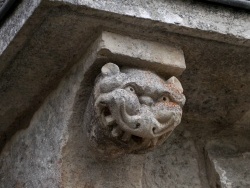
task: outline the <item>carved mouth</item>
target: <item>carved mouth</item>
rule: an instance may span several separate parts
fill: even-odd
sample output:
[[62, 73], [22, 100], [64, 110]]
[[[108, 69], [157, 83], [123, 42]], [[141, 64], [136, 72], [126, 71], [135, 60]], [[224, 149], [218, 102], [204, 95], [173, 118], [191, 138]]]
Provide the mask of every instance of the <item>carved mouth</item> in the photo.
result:
[[[113, 117], [110, 110], [108, 106], [105, 105], [102, 109], [101, 112], [101, 119], [104, 126], [109, 129], [111, 133], [110, 135], [115, 138], [117, 138], [122, 141], [126, 143], [132, 142], [138, 144], [140, 144], [144, 142], [144, 138], [134, 135], [121, 129], [117, 122], [116, 121]], [[139, 126], [141, 125], [136, 125]]]
[[111, 125], [115, 123], [115, 119], [113, 118], [109, 109], [107, 106], [105, 106], [102, 111], [101, 113], [102, 121], [105, 126], [107, 126]]
[[[101, 119], [102, 123], [107, 130], [108, 130], [109, 134], [110, 137], [115, 139], [118, 143], [122, 143], [128, 145], [134, 145], [134, 153], [144, 153], [145, 148], [146, 149], [151, 149], [158, 145], [162, 144], [170, 134], [171, 132], [172, 131], [167, 131], [163, 134], [161, 134], [161, 136], [153, 138], [144, 138], [133, 134], [127, 131], [124, 131], [113, 116], [107, 104], [102, 104], [100, 109], [101, 115]], [[136, 125], [136, 129], [140, 127], [141, 125], [137, 124], [139, 125]]]

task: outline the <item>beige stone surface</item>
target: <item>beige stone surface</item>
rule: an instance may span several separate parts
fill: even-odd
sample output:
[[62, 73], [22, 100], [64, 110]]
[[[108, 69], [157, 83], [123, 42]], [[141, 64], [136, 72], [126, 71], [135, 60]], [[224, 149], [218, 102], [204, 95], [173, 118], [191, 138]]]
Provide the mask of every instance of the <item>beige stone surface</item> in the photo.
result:
[[79, 89], [81, 80], [83, 76], [81, 67], [76, 67], [61, 82], [56, 90], [49, 95], [37, 112], [33, 116], [27, 129], [25, 129], [17, 133], [4, 148], [0, 156], [0, 188], [16, 188], [49, 187], [57, 188], [61, 187], [61, 167], [63, 159], [61, 154], [63, 146], [67, 143], [67, 130], [69, 125], [68, 123], [73, 112], [74, 100], [76, 93]]
[[[3, 150], [0, 157], [0, 187], [8, 188], [17, 187], [69, 187], [92, 187], [96, 188], [117, 187], [121, 187], [128, 188], [133, 187], [140, 188], [144, 187], [142, 182], [144, 174], [147, 170], [144, 169], [145, 164], [150, 164], [150, 170], [154, 165], [154, 159], [149, 159], [144, 155], [127, 155], [116, 160], [108, 161], [102, 161], [96, 158], [89, 150], [86, 134], [86, 130], [83, 126], [83, 116], [87, 101], [93, 86], [94, 80], [100, 71], [98, 67], [100, 64], [104, 63], [107, 58], [99, 58], [97, 45], [99, 43], [94, 43], [81, 61], [72, 68], [62, 80], [54, 92], [50, 94], [39, 109], [34, 115], [27, 129], [17, 133], [8, 143]], [[191, 187], [190, 181], [185, 180], [180, 185], [186, 185]], [[171, 160], [175, 159], [175, 151]], [[148, 188], [154, 186], [147, 183]], [[95, 69], [92, 65], [96, 65]], [[196, 173], [195, 177], [199, 177]]]
[[[173, 75], [177, 76], [181, 74], [186, 68], [184, 56], [183, 52], [180, 48], [170, 44], [163, 44], [155, 42], [133, 38], [108, 32], [102, 32], [102, 33], [99, 39], [99, 50], [98, 54], [102, 56], [110, 56], [115, 59], [113, 60], [121, 64], [129, 66], [136, 66], [144, 68], [148, 68], [151, 70], [167, 75]], [[131, 62], [131, 57], [133, 59]]]
[[163, 146], [148, 154], [144, 164], [142, 184], [142, 188], [161, 188], [165, 187], [174, 188], [205, 188], [204, 184], [202, 184], [200, 177], [199, 160], [198, 153], [196, 149], [194, 141], [188, 135], [191, 134], [183, 130], [183, 127], [179, 127]]
[[83, 127], [88, 133], [87, 135], [91, 144], [92, 149], [103, 158], [108, 159], [130, 153], [142, 153], [161, 145], [181, 122], [182, 113], [182, 109], [186, 101], [180, 81], [174, 76], [170, 78], [166, 81], [153, 72], [148, 70], [131, 67], [121, 68], [113, 63], [106, 63], [101, 69], [101, 71], [95, 80], [94, 87], [88, 100], [88, 104], [85, 111], [84, 116]]
[[207, 154], [207, 170], [209, 183], [211, 187], [232, 188], [238, 187], [243, 188], [248, 188], [250, 185], [250, 136], [249, 138], [250, 131], [238, 130], [233, 130], [235, 134], [230, 134], [226, 136], [221, 135], [221, 138], [214, 139], [209, 141], [208, 142], [205, 149]]
[[[89, 46], [103, 30], [140, 39], [167, 44], [175, 44], [183, 50], [187, 67], [181, 78], [188, 101], [185, 107], [184, 119], [193, 125], [198, 121], [209, 124], [206, 129], [198, 126], [205, 136], [214, 124], [219, 124], [217, 129], [223, 129], [223, 124], [232, 124], [240, 118], [249, 108], [249, 61], [250, 56], [249, 49], [249, 21], [248, 13], [204, 3], [200, 1], [184, 1], [180, 0], [172, 1], [150, 1], [146, 3], [139, 1], [126, 1], [122, 2], [114, 1], [39, 1], [26, 0], [21, 2], [2, 26], [0, 33], [1, 40], [0, 73], [0, 148], [19, 130], [28, 126], [30, 119], [51, 91], [55, 89], [62, 78], [87, 50]], [[173, 15], [177, 15], [176, 18], [183, 17], [183, 26]]]
[[[163, 187], [167, 184], [171, 187], [206, 187], [208, 178], [212, 187], [218, 187], [224, 174], [232, 186], [236, 185], [245, 186], [249, 177], [248, 173], [249, 159], [249, 142], [236, 144], [224, 144], [216, 150], [212, 148], [204, 150], [204, 143], [215, 137], [219, 138], [217, 142], [221, 144], [223, 137], [220, 133], [226, 130], [232, 134], [227, 140], [233, 140], [234, 136], [249, 138], [249, 128], [250, 90], [249, 15], [246, 11], [189, 0], [151, 1], [130, 0], [126, 1], [106, 0], [63, 0], [59, 1], [35, 0], [21, 1], [2, 25], [0, 31], [0, 147], [9, 142], [1, 153], [0, 166], [0, 187], [58, 187], [63, 185], [84, 187], [122, 185], [129, 187]], [[92, 156], [88, 156], [90, 163], [84, 163], [84, 143], [81, 142], [84, 136], [81, 131], [81, 124], [66, 123], [72, 103], [71, 90], [73, 86], [84, 87], [75, 101], [81, 107], [85, 107], [86, 103], [80, 101], [91, 93], [91, 84], [85, 83], [80, 83], [83, 77], [73, 78], [71, 83], [58, 86], [62, 79], [87, 51], [88, 47], [99, 35], [103, 29], [108, 31], [133, 38], [166, 44], [175, 44], [181, 47], [185, 55], [187, 69], [180, 78], [187, 98], [187, 103], [184, 109], [184, 115], [181, 127], [191, 133], [190, 138], [186, 139], [178, 135], [173, 135], [171, 145], [165, 145], [157, 152], [146, 157], [130, 156], [125, 159], [121, 159], [113, 164], [107, 163], [97, 164]], [[81, 72], [92, 81], [93, 81], [99, 70], [88, 71], [93, 62], [91, 59], [86, 67], [76, 67], [80, 72], [71, 72], [66, 79]], [[106, 62], [107, 57], [99, 55], [98, 59], [100, 67]], [[63, 131], [68, 139], [67, 145], [62, 149], [64, 141], [60, 140]], [[233, 127], [243, 130], [236, 132]], [[81, 176], [91, 172], [90, 176]], [[94, 176], [98, 176], [98, 181], [94, 180]], [[91, 58], [96, 58], [96, 52], [92, 51], [95, 55]], [[204, 159], [209, 152], [209, 158]], [[191, 149], [185, 146], [185, 142]], [[24, 129], [21, 133], [17, 131]]]

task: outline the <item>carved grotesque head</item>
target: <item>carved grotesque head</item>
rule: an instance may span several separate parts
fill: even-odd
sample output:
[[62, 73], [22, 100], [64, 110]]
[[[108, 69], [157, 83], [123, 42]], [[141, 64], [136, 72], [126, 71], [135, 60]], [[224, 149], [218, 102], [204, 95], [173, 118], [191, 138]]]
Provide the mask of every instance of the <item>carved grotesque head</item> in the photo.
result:
[[154, 73], [149, 71], [132, 68], [125, 68], [120, 70], [118, 66], [112, 63], [108, 63], [102, 67], [101, 74], [97, 77], [92, 94], [89, 101], [85, 114], [85, 125], [88, 131], [88, 136], [91, 144], [91, 148], [103, 156], [103, 158], [110, 158], [118, 156], [125, 153], [141, 153], [163, 143], [174, 129], [181, 121], [182, 109], [185, 102], [185, 96], [182, 94], [183, 90], [181, 85], [177, 78], [172, 77], [166, 81], [161, 78]]

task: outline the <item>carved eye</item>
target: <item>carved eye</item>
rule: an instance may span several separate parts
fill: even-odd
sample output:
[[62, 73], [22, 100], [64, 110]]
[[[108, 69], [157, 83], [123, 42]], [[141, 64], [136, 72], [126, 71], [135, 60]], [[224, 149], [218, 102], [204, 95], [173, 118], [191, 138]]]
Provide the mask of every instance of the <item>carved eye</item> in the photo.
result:
[[124, 89], [130, 92], [135, 93], [135, 90], [132, 86], [128, 86]]
[[165, 95], [161, 97], [160, 100], [161, 101], [165, 102], [169, 102], [170, 101], [168, 96]]

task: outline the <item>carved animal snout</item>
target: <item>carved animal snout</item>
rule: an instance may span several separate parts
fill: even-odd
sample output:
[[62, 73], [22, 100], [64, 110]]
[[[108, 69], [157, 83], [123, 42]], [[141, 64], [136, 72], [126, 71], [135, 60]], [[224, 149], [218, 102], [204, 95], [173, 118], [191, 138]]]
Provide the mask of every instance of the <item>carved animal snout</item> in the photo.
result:
[[153, 106], [152, 109], [152, 110], [154, 114], [156, 119], [162, 124], [170, 124], [171, 117], [173, 119], [175, 124], [173, 125], [175, 126], [180, 123], [180, 121], [182, 114], [182, 110], [180, 106], [175, 103], [171, 102], [168, 102], [164, 103], [159, 103]]
[[155, 138], [160, 136], [172, 130], [175, 126], [175, 116], [171, 116], [174, 114], [171, 114], [167, 113], [165, 119], [164, 123], [162, 123], [155, 117], [157, 117], [153, 111], [152, 113], [152, 108], [151, 108], [146, 105], [142, 105], [140, 109], [140, 110], [139, 114], [133, 116], [129, 115], [128, 114], [125, 108], [121, 108], [121, 116], [122, 120], [121, 125], [122, 125], [124, 130], [129, 132], [134, 135], [144, 138]]
[[147, 96], [140, 96], [139, 99], [140, 103], [148, 106], [152, 106], [154, 103], [153, 99], [151, 97]]
[[170, 102], [160, 102], [155, 104], [152, 98], [148, 96], [138, 96], [127, 91], [122, 89], [118, 89], [113, 92], [107, 93], [100, 96], [97, 100], [98, 107], [99, 109], [101, 105], [102, 110], [99, 111], [102, 117], [104, 125], [114, 124], [114, 120], [116, 122], [118, 127], [119, 127], [124, 131], [129, 133], [129, 134], [144, 138], [155, 138], [160, 136], [170, 131], [180, 122], [181, 116], [181, 110], [180, 106], [174, 103]]
[[101, 74], [97, 77], [93, 91], [85, 113], [86, 116], [84, 124], [88, 129], [88, 136], [92, 147], [102, 156], [118, 156], [124, 153], [140, 153], [160, 145], [165, 141], [176, 126], [180, 123], [182, 112], [182, 107], [185, 103], [185, 99], [181, 85], [176, 77], [171, 77], [166, 81], [154, 73], [149, 71], [125, 67], [120, 70], [118, 66], [112, 63], [108, 63], [102, 67]]

